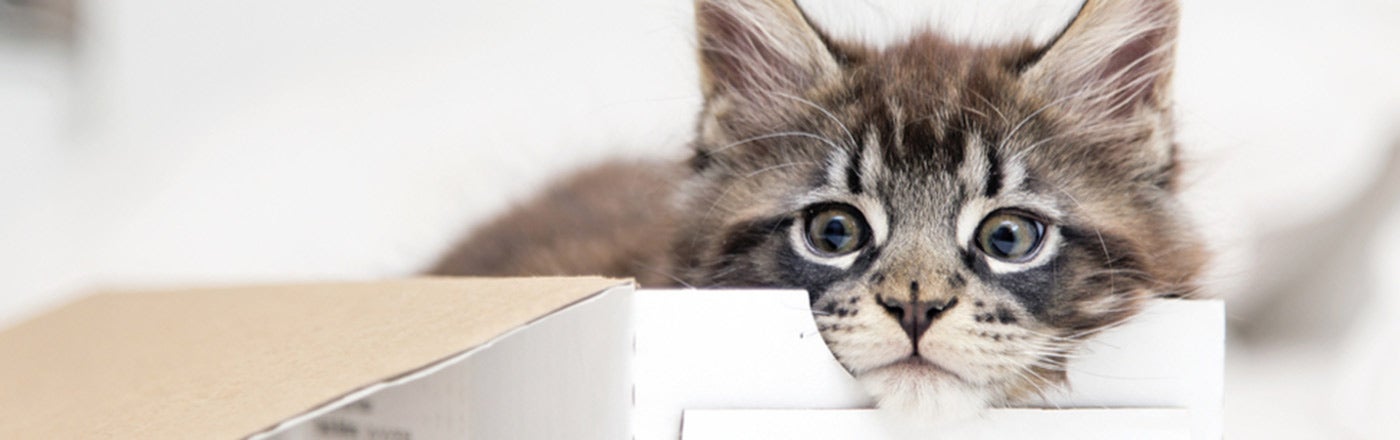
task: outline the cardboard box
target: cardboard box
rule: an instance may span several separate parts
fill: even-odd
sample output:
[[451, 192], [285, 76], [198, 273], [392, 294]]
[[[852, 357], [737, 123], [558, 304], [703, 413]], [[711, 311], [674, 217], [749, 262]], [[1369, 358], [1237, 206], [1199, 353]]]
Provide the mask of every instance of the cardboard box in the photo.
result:
[[[635, 291], [631, 281], [594, 278], [541, 278], [537, 279], [421, 279], [372, 283], [324, 284], [93, 295], [0, 333], [0, 438], [22, 438], [485, 439], [667, 439], [876, 438], [896, 436], [848, 375], [837, 365], [817, 333], [803, 291]], [[1224, 307], [1212, 300], [1157, 303], [1138, 320], [1102, 336], [1070, 372], [1075, 390], [1029, 409], [997, 409], [957, 430], [958, 436], [995, 439], [1034, 433], [1039, 438], [1219, 438]]]
[[[628, 438], [630, 430], [630, 281], [580, 277], [576, 279], [482, 280], [426, 279], [355, 284], [326, 284], [93, 295], [0, 333], [0, 439], [138, 438], [143, 439], [208, 439], [267, 438], [271, 433], [328, 438], [444, 438], [449, 431], [457, 438]], [[362, 408], [381, 418], [406, 417], [401, 424], [358, 427], [312, 420], [315, 416], [349, 405], [341, 414]], [[394, 400], [423, 378], [470, 369], [452, 389], [434, 389], [405, 401]], [[383, 394], [385, 405], [350, 405], [363, 396]]]

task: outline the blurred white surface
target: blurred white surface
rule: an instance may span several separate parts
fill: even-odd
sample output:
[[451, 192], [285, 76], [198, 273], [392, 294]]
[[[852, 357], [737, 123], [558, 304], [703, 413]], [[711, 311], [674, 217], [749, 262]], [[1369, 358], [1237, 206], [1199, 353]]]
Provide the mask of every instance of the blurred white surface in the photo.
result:
[[235, 280], [296, 277], [384, 277], [417, 271], [470, 221], [497, 211], [547, 177], [609, 153], [648, 150], [679, 155], [694, 104], [684, 34], [671, 22], [685, 16], [645, 2], [572, 3], [542, 2], [375, 2], [305, 1], [256, 4], [234, 1], [184, 3], [128, 0], [97, 4], [92, 32], [93, 140], [81, 173], [88, 185], [124, 199], [106, 202], [130, 213], [110, 223], [95, 253], [93, 272], [105, 280]]
[[[452, 2], [336, 0], [296, 0], [283, 2], [106, 0], [83, 3], [77, 51], [69, 55], [62, 44], [0, 39], [0, 268], [0, 326], [86, 286], [393, 277], [417, 271], [463, 231], [564, 170], [615, 155], [681, 157], [697, 104], [689, 1], [608, 0], [579, 3], [537, 0]], [[1177, 80], [1183, 145], [1194, 166], [1187, 195], [1219, 253], [1212, 285], [1242, 311], [1272, 301], [1249, 290], [1275, 275], [1258, 269], [1259, 237], [1325, 217], [1368, 184], [1400, 120], [1400, 1], [1185, 0]], [[1400, 332], [1395, 323], [1400, 217], [1391, 212], [1384, 244], [1371, 246], [1376, 291], [1341, 340], [1323, 346], [1231, 347], [1227, 375], [1226, 436], [1248, 438], [1321, 438], [1343, 434], [1381, 439], [1398, 427], [1384, 416], [1400, 409], [1400, 386], [1384, 372], [1400, 371]], [[1078, 6], [1073, 0], [905, 2], [803, 2], [837, 34], [882, 41], [933, 15], [965, 38], [992, 40], [1009, 31], [1051, 34]]]
[[64, 45], [57, 41], [16, 39], [0, 37], [0, 268], [0, 324], [80, 285], [76, 259], [80, 233], [65, 212], [80, 200], [58, 189], [67, 171], [65, 161], [71, 152], [72, 106], [71, 64]]

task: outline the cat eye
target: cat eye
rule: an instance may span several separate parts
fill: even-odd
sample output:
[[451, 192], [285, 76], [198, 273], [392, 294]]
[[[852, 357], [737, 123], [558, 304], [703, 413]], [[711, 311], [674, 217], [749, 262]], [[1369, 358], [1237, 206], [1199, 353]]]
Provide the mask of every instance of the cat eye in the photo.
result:
[[809, 246], [820, 255], [830, 257], [845, 255], [855, 251], [864, 246], [869, 237], [868, 226], [859, 211], [852, 206], [841, 204], [817, 205], [808, 209], [806, 235]]
[[1010, 262], [1020, 262], [1030, 259], [1038, 251], [1043, 240], [1045, 229], [1044, 224], [1029, 216], [1013, 211], [1002, 210], [993, 213], [983, 220], [976, 232], [976, 243], [984, 253], [997, 259]]

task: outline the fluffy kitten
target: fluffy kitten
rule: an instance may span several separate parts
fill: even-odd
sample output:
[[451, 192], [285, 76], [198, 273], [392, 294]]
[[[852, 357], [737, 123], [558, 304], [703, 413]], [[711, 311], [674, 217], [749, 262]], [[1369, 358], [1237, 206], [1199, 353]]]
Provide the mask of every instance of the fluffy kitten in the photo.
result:
[[990, 47], [964, 45], [928, 32], [881, 50], [827, 37], [789, 0], [699, 0], [696, 5], [704, 104], [688, 164], [614, 164], [586, 172], [549, 190], [544, 196], [479, 229], [432, 271], [439, 274], [478, 275], [601, 274], [638, 277], [648, 287], [676, 283], [705, 287], [794, 287], [807, 289], [821, 334], [839, 361], [885, 405], [937, 417], [1021, 400], [1065, 381], [1064, 365], [1084, 339], [1131, 316], [1151, 297], [1191, 297], [1204, 255], [1174, 196], [1177, 168], [1169, 90], [1177, 17], [1177, 6], [1169, 0], [1089, 0], [1063, 34], [1040, 48], [1028, 42]]

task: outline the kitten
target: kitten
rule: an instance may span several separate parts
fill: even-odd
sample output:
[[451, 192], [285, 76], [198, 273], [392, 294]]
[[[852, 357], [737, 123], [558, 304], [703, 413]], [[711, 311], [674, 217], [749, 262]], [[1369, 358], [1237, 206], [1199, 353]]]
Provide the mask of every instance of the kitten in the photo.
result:
[[1169, 0], [1088, 0], [1071, 24], [1048, 45], [969, 46], [926, 32], [882, 50], [830, 38], [814, 26], [791, 0], [699, 0], [696, 5], [704, 104], [688, 164], [613, 164], [587, 171], [548, 190], [544, 196], [482, 227], [438, 264], [433, 273], [464, 275], [600, 274], [637, 277], [646, 286], [681, 284], [704, 287], [793, 287], [807, 289], [822, 336], [838, 360], [885, 406], [936, 418], [1021, 401], [1065, 382], [1065, 364], [1085, 339], [1134, 315], [1148, 298], [1196, 296], [1194, 280], [1206, 257], [1175, 196], [1178, 167], [1169, 92], [1178, 7]]

